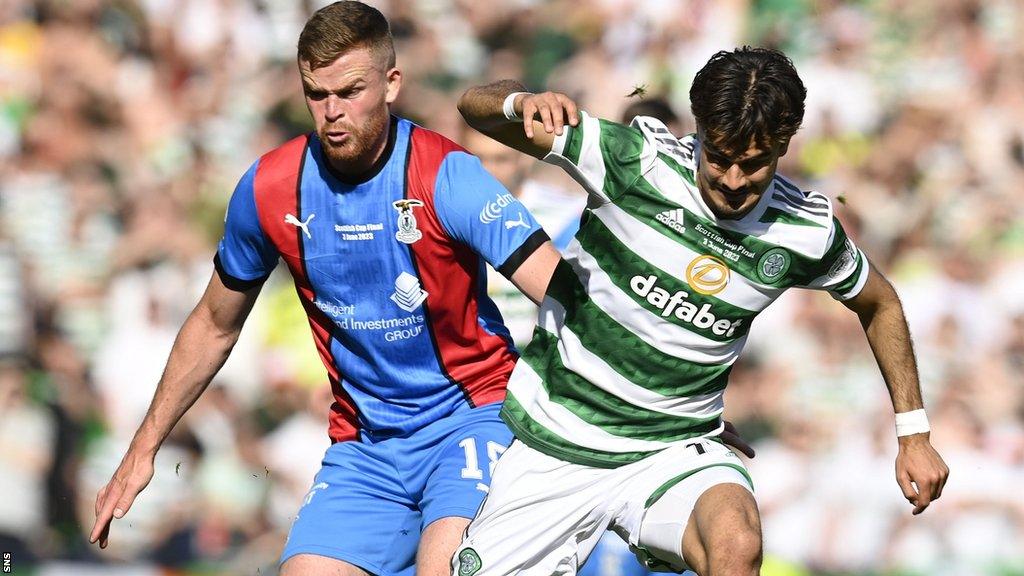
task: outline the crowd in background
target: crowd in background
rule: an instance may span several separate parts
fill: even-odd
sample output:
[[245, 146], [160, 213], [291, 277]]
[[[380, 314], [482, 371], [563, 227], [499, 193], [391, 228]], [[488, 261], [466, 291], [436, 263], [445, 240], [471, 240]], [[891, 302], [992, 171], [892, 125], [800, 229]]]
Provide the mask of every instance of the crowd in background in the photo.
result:
[[[916, 518], [894, 481], [895, 438], [891, 405], [856, 316], [823, 294], [792, 290], [758, 319], [727, 393], [726, 413], [759, 452], [749, 464], [763, 518], [767, 574], [1024, 574], [1024, 4], [1016, 0], [508, 0], [385, 0], [374, 2], [391, 20], [404, 84], [395, 112], [458, 140], [464, 130], [454, 104], [466, 86], [499, 78], [521, 78], [530, 88], [563, 90], [595, 115], [613, 119], [638, 98], [664, 97], [679, 113], [683, 131], [692, 130], [687, 93], [692, 76], [715, 51], [746, 44], [778, 47], [792, 57], [808, 89], [806, 120], [779, 169], [801, 184], [830, 196], [848, 232], [897, 286], [914, 336], [934, 444], [952, 471], [941, 500]], [[110, 549], [88, 546], [96, 490], [108, 480], [148, 405], [175, 335], [209, 278], [227, 200], [238, 178], [260, 154], [311, 128], [295, 65], [295, 42], [306, 17], [326, 2], [306, 0], [4, 0], [0, 2], [0, 552], [12, 552], [15, 569], [43, 574], [272, 573], [289, 527], [325, 450], [330, 391], [286, 272], [269, 280], [230, 360], [156, 457], [156, 476], [125, 519], [114, 523]], [[530, 179], [577, 194], [579, 189], [551, 168], [532, 165]], [[606, 576], [623, 573], [613, 562], [587, 568]]]

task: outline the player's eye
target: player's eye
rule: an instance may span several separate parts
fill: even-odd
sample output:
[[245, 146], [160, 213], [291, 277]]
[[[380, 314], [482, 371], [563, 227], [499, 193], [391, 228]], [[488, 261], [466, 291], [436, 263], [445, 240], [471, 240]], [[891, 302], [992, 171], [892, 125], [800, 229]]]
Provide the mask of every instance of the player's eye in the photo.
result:
[[741, 170], [746, 173], [750, 173], [755, 172], [768, 165], [770, 159], [766, 155], [765, 156], [753, 159], [740, 163]]
[[362, 86], [357, 88], [353, 88], [345, 90], [339, 93], [339, 97], [345, 99], [349, 99], [357, 97], [363, 90]]
[[715, 154], [707, 154], [706, 157], [709, 163], [713, 165], [718, 168], [727, 168], [732, 165], [732, 161], [724, 156]]
[[327, 91], [310, 90], [306, 90], [305, 93], [308, 98], [315, 101], [320, 101], [327, 97]]

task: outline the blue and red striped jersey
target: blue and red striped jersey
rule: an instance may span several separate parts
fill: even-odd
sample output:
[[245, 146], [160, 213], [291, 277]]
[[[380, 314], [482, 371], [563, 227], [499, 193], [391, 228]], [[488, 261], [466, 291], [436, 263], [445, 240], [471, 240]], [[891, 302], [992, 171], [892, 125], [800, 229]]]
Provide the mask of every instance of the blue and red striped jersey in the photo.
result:
[[508, 277], [548, 237], [527, 210], [464, 149], [440, 135], [393, 116], [386, 150], [372, 170], [355, 181], [331, 170], [315, 133], [297, 138], [262, 156], [242, 177], [231, 198], [215, 264], [222, 281], [231, 289], [247, 289], [264, 281], [282, 257], [293, 277], [334, 392], [329, 432], [333, 442], [358, 439], [360, 433], [376, 437], [403, 436], [459, 411], [504, 400], [506, 382], [517, 356], [497, 308], [486, 295], [485, 260]]

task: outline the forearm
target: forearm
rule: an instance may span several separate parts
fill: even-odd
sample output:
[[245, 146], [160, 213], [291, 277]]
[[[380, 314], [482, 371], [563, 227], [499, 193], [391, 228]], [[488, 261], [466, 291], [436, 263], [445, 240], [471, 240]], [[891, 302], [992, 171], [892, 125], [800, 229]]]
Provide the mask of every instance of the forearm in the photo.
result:
[[519, 82], [512, 80], [501, 80], [487, 85], [470, 88], [463, 94], [458, 103], [458, 109], [468, 124], [478, 130], [482, 131], [512, 122], [505, 117], [503, 111], [504, 101], [508, 95], [514, 92], [524, 92], [528, 90]]
[[[873, 266], [860, 293], [843, 304], [857, 313], [890, 394], [896, 414], [911, 412], [923, 408], [923, 404], [911, 338], [900, 300], [894, 288]], [[949, 471], [941, 458], [930, 445], [927, 422], [914, 421], [913, 417], [905, 416], [902, 432], [897, 416], [897, 430], [899, 449], [896, 461], [896, 480], [908, 501], [914, 505], [914, 515], [923, 512], [932, 501], [940, 497]]]
[[902, 413], [923, 408], [918, 372], [909, 330], [899, 299], [894, 299], [878, 306], [875, 310], [859, 315], [868, 341], [887, 387], [896, 413]]
[[225, 362], [237, 340], [240, 330], [223, 331], [217, 328], [205, 311], [198, 309], [192, 312], [177, 336], [164, 371], [146, 415], [133, 440], [131, 449], [149, 455], [154, 455], [176, 424], [199, 397]]

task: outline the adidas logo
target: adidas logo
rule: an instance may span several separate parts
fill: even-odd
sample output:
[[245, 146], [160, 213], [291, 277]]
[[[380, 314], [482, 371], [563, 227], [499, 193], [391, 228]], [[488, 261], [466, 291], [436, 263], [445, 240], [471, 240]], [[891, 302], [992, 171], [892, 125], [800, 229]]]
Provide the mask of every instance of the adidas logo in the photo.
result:
[[657, 214], [655, 219], [672, 229], [678, 233], [685, 234], [684, 217], [685, 210], [682, 207], [677, 209], [669, 210]]

